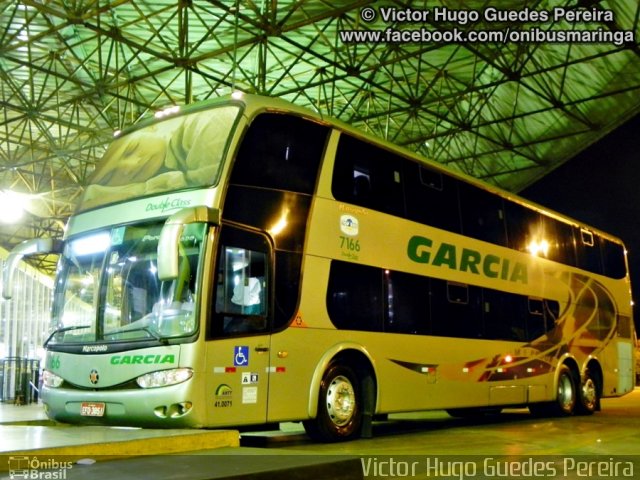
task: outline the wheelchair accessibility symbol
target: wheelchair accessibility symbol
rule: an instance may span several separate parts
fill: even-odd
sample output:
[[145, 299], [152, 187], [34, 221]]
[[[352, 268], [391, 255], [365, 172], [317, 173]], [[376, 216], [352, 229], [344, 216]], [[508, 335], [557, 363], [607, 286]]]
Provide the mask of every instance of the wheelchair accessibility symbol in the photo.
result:
[[248, 365], [249, 361], [249, 346], [235, 346], [234, 349], [234, 365], [235, 367]]

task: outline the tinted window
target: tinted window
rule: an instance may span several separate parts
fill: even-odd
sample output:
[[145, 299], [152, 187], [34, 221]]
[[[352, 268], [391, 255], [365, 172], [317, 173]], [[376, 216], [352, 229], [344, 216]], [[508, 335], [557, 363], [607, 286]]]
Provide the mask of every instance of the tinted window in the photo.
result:
[[483, 290], [483, 321], [484, 325], [483, 334], [484, 338], [502, 340], [514, 340], [518, 339], [518, 334], [512, 330], [513, 324], [518, 323], [516, 319], [519, 313], [519, 307], [522, 297], [514, 294], [488, 289]]
[[510, 248], [523, 252], [529, 252], [533, 242], [537, 242], [543, 239], [541, 217], [539, 213], [514, 202], [505, 202], [505, 206], [507, 222], [507, 226], [508, 244]]
[[576, 253], [577, 267], [591, 272], [599, 274], [603, 273], [600, 248], [600, 238], [589, 231], [576, 227], [574, 230], [574, 240], [576, 247]]
[[482, 324], [480, 304], [481, 296], [481, 288], [473, 286], [441, 280], [431, 279], [431, 319], [433, 335], [466, 338], [480, 338], [482, 334]]
[[327, 306], [330, 317], [335, 326], [340, 329], [378, 331], [382, 329], [383, 294], [382, 281], [382, 270], [377, 268], [343, 262], [332, 262], [327, 295]]
[[525, 342], [535, 340], [554, 327], [559, 313], [559, 304], [555, 301], [529, 297], [494, 290], [486, 289], [483, 292], [483, 308], [484, 334], [487, 339], [507, 340]]
[[557, 301], [529, 297], [465, 284], [400, 272], [392, 271], [340, 261], [332, 261], [327, 297], [328, 313], [336, 328], [343, 329], [398, 333], [441, 336], [475, 339], [487, 339], [527, 342], [538, 338], [554, 327], [559, 314], [559, 305]]
[[311, 194], [315, 186], [320, 161], [324, 152], [324, 147], [328, 131], [327, 127], [293, 116], [269, 113], [261, 115], [254, 119], [242, 141], [234, 167], [231, 183], [292, 191]]
[[302, 255], [298, 253], [278, 251], [275, 254], [275, 270], [277, 273], [275, 280], [274, 330], [277, 330], [287, 325], [297, 312], [299, 296], [300, 275]]
[[282, 217], [284, 211], [288, 212], [286, 219], [286, 228], [281, 229], [277, 235], [273, 235], [273, 240], [277, 250], [302, 251], [306, 232], [307, 220], [312, 198], [307, 195], [290, 193], [277, 190], [231, 185], [227, 193], [223, 213], [226, 219], [272, 232], [275, 226]]
[[402, 165], [405, 160], [385, 150], [342, 133], [337, 149], [332, 186], [332, 191], [335, 198], [342, 201], [397, 215], [404, 215], [404, 202]]
[[460, 232], [460, 218], [458, 204], [457, 181], [450, 177], [439, 172], [432, 170], [413, 162], [408, 162], [405, 166], [406, 176], [406, 203], [407, 217], [412, 220], [438, 228], [454, 232]]
[[601, 245], [604, 273], [606, 275], [615, 278], [623, 278], [626, 274], [626, 268], [624, 248], [623, 246], [605, 239], [601, 238]]
[[330, 317], [335, 326], [340, 329], [347, 329], [373, 331], [386, 331], [396, 333], [429, 334], [429, 278], [405, 273], [386, 270], [344, 262], [332, 261], [327, 300], [327, 304]]
[[546, 258], [572, 266], [576, 266], [575, 247], [575, 242], [573, 236], [571, 225], [558, 221], [552, 218], [542, 217], [544, 236], [549, 241], [549, 249]]
[[385, 270], [384, 278], [385, 282], [386, 311], [385, 324], [385, 331], [400, 333], [429, 334], [429, 278], [400, 272]]
[[527, 321], [526, 323], [525, 340], [532, 340], [541, 336], [546, 332], [545, 309], [545, 304], [544, 300], [530, 297], [527, 300], [528, 311], [525, 317]]
[[462, 233], [470, 237], [500, 245], [506, 245], [506, 236], [502, 198], [496, 195], [471, 185], [465, 184], [459, 184], [459, 190], [460, 206], [462, 222]]

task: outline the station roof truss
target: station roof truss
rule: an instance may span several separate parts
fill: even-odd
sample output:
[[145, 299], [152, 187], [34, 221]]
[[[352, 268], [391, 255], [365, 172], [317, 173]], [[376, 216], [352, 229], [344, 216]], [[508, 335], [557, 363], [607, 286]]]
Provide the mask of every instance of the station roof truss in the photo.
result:
[[[26, 217], [17, 225], [0, 225], [0, 245], [8, 249], [26, 238], [62, 235], [64, 225], [113, 133], [170, 105], [186, 104], [231, 93], [237, 90], [282, 98], [326, 114], [462, 172], [516, 193], [640, 112], [640, 8], [638, 0], [464, 0], [395, 1], [331, 0], [7, 0], [0, 2], [0, 188], [28, 195], [31, 201]], [[409, 35], [408, 30], [421, 31], [422, 38], [407, 41], [348, 43], [344, 32], [379, 32], [383, 35]], [[469, 33], [502, 32], [503, 38], [470, 39]], [[51, 273], [54, 264], [47, 258], [38, 260], [36, 266]], [[496, 9], [519, 18], [486, 18]], [[420, 22], [403, 22], [402, 14], [422, 14]], [[549, 12], [548, 19], [534, 19], [531, 12]], [[537, 29], [544, 36], [527, 40], [524, 36]], [[462, 21], [475, 11], [479, 19]], [[578, 36], [562, 41], [566, 31]], [[392, 11], [397, 18], [383, 18]]]

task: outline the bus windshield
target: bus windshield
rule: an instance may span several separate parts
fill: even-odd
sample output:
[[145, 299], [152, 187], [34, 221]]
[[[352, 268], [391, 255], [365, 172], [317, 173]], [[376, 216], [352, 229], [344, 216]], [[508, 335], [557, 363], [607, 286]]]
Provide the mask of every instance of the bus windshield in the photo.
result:
[[81, 344], [141, 341], [155, 341], [165, 342], [172, 338], [191, 336], [197, 329], [195, 308], [197, 297], [196, 279], [207, 225], [200, 223], [187, 225], [180, 242], [179, 277], [174, 281], [161, 282], [157, 275], [157, 248], [162, 222], [148, 224], [121, 226], [76, 237], [68, 242], [61, 258], [53, 307], [54, 331], [47, 342], [49, 347], [58, 344]]
[[80, 202], [79, 211], [86, 210], [126, 200], [189, 188], [211, 186], [217, 183], [224, 155], [241, 107], [228, 105], [166, 119], [143, 127], [117, 138], [109, 147], [100, 162]]

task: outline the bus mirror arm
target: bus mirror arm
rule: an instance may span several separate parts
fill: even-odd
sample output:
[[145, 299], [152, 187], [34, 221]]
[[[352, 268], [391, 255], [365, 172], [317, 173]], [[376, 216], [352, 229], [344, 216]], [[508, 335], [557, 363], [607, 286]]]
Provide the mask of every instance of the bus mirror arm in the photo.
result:
[[160, 238], [158, 244], [158, 276], [161, 281], [169, 281], [178, 278], [179, 274], [179, 244], [185, 225], [192, 223], [206, 223], [219, 225], [220, 221], [220, 211], [217, 209], [212, 209], [205, 206], [196, 206], [182, 209], [170, 216], [165, 222], [160, 233]]
[[61, 239], [45, 238], [40, 238], [25, 241], [15, 246], [10, 253], [3, 268], [2, 297], [8, 300], [12, 298], [13, 294], [13, 283], [15, 272], [19, 263], [23, 257], [38, 254], [58, 254], [62, 253], [63, 243]]

